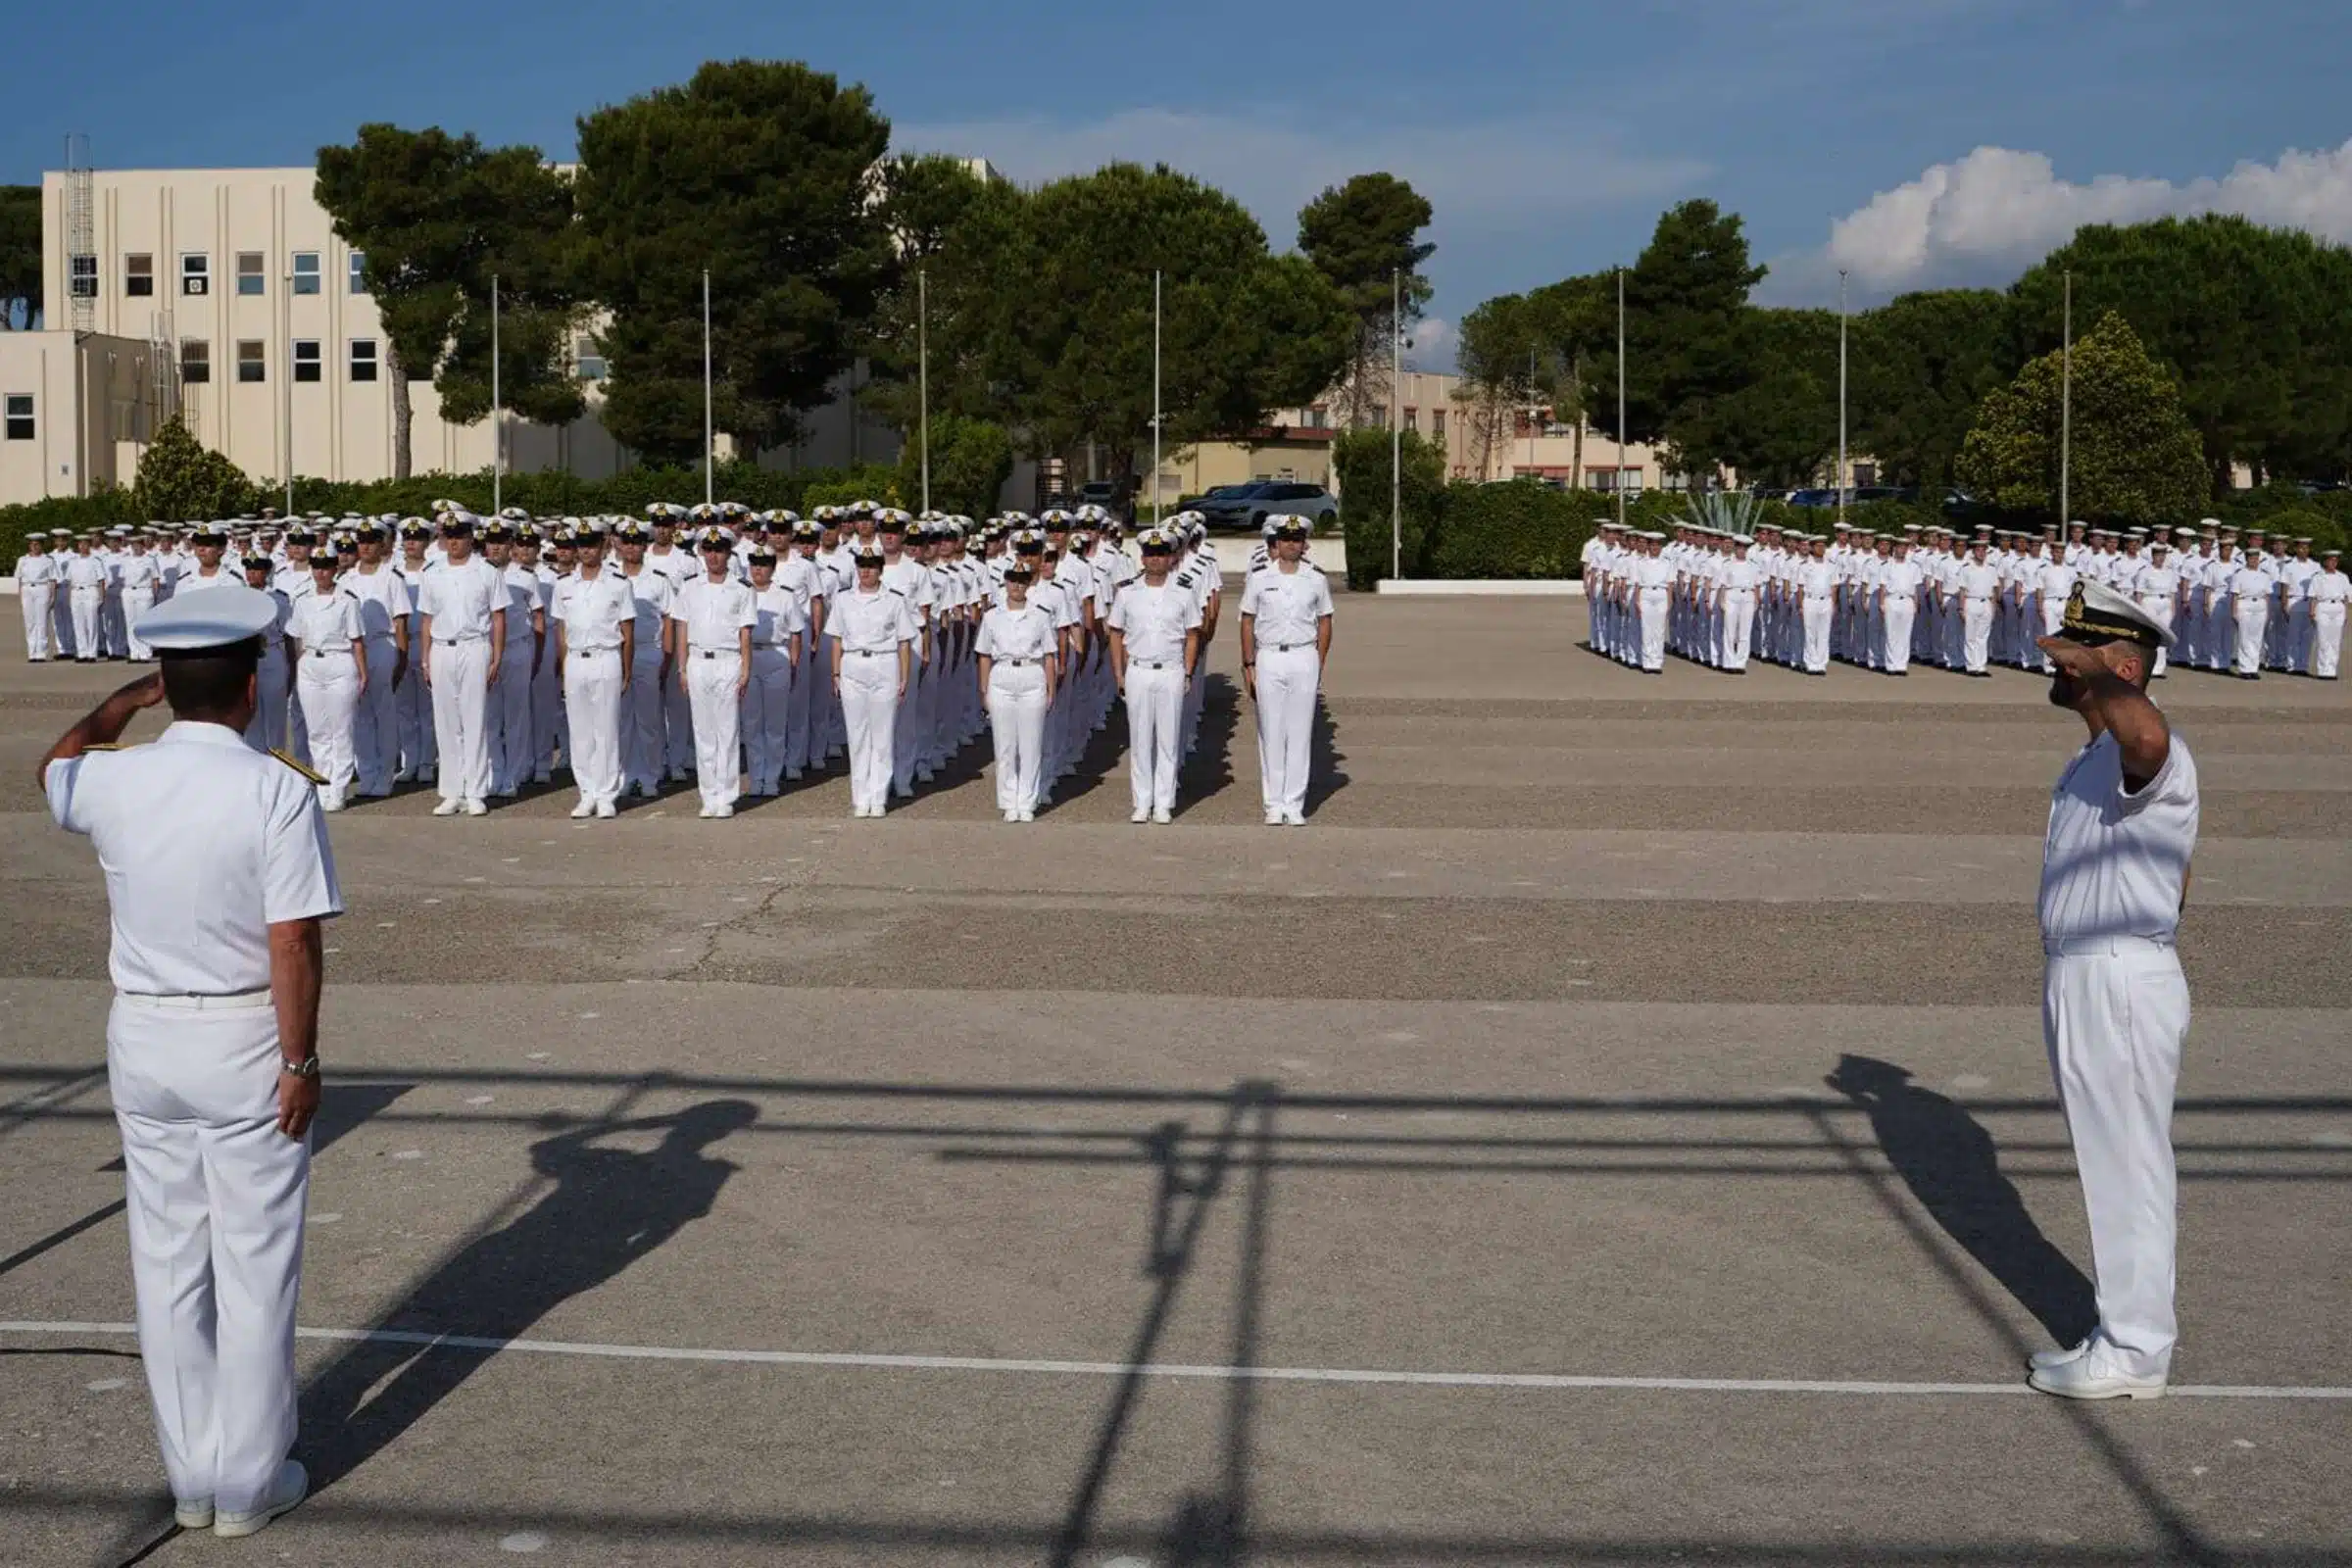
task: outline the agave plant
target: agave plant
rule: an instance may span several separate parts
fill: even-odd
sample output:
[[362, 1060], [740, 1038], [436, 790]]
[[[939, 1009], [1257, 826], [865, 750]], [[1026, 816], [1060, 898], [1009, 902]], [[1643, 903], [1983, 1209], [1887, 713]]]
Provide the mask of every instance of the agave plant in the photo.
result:
[[1681, 524], [1732, 534], [1752, 534], [1754, 521], [1762, 512], [1762, 503], [1753, 494], [1728, 491], [1714, 491], [1687, 497]]

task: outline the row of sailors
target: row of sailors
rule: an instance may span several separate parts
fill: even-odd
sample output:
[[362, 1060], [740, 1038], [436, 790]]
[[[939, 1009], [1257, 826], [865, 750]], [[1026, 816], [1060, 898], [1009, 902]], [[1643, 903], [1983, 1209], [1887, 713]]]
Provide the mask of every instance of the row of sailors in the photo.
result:
[[[1118, 524], [1098, 511], [993, 519], [984, 526], [861, 503], [802, 518], [737, 507], [653, 508], [650, 520], [478, 518], [451, 503], [388, 530], [378, 518], [315, 519], [288, 529], [195, 527], [160, 593], [237, 579], [274, 594], [283, 609], [263, 662], [255, 744], [289, 751], [318, 772], [326, 809], [415, 777], [439, 784], [437, 814], [476, 814], [565, 761], [581, 792], [574, 816], [612, 816], [625, 792], [656, 796], [663, 779], [697, 778], [704, 816], [732, 816], [741, 773], [759, 796], [847, 754], [855, 815], [879, 816], [988, 728], [996, 738], [998, 806], [1007, 820], [1031, 820], [1126, 689], [1135, 821], [1169, 821], [1178, 768], [1199, 735], [1205, 647], [1216, 626], [1223, 583], [1203, 518], [1188, 513], [1144, 538], [1141, 564], [1121, 549]], [[1298, 741], [1267, 747], [1267, 820], [1301, 822], [1318, 657], [1312, 612], [1319, 593], [1328, 646], [1328, 589], [1309, 567], [1313, 594], [1269, 586], [1259, 607], [1280, 666], [1309, 649], [1303, 701], [1278, 704]], [[1298, 574], [1304, 525], [1283, 518], [1256, 559], [1269, 571], [1274, 551]]]
[[2352, 585], [2332, 548], [2314, 556], [2308, 537], [2266, 551], [2263, 530], [2238, 531], [2207, 518], [2202, 530], [2180, 527], [2181, 548], [2140, 529], [2116, 532], [2074, 523], [2063, 541], [2052, 523], [2037, 537], [1980, 525], [1973, 540], [1939, 526], [1916, 526], [1893, 536], [1841, 526], [1831, 538], [1761, 525], [1753, 538], [1690, 525], [1668, 536], [1604, 525], [1584, 550], [1586, 589], [1593, 608], [1595, 651], [1654, 673], [1668, 651], [1716, 667], [1743, 672], [1749, 654], [1816, 675], [1834, 659], [1899, 676], [1915, 660], [1984, 676], [1993, 662], [2047, 671], [2036, 640], [2056, 630], [2077, 581], [2092, 580], [2126, 595], [2176, 633], [2175, 661], [2253, 679], [2265, 668], [2335, 679]]

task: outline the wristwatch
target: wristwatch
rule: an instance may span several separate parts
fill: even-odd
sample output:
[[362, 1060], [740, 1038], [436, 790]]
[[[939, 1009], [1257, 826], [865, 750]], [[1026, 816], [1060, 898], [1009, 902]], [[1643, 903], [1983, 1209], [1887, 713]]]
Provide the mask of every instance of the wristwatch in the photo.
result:
[[317, 1054], [299, 1062], [281, 1057], [281, 1071], [283, 1075], [306, 1079], [318, 1079], [320, 1074], [320, 1062]]

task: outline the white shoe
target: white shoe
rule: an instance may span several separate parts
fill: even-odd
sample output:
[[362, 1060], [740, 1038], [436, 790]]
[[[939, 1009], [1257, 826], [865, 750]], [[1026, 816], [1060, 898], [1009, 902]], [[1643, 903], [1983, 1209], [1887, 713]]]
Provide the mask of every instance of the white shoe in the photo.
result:
[[798, 767], [788, 767], [785, 776], [788, 781], [802, 781], [805, 776], [805, 769]]
[[698, 810], [698, 816], [703, 819], [712, 819], [715, 814], [714, 808], [705, 803]]
[[1165, 808], [1156, 808], [1151, 814], [1151, 821], [1155, 824], [1165, 825], [1172, 821], [1172, 812]]
[[484, 801], [475, 799], [466, 801], [464, 808], [466, 815], [477, 817], [489, 814], [489, 808]]
[[2070, 1360], [2035, 1369], [2030, 1374], [2029, 1383], [2034, 1390], [2062, 1397], [2089, 1400], [2117, 1398], [2150, 1399], [2162, 1396], [2168, 1384], [2166, 1375], [2132, 1375], [2114, 1369], [2102, 1346], [2093, 1345], [2088, 1351]]
[[715, 818], [722, 819], [731, 818], [735, 813], [735, 809], [732, 804], [721, 804], [711, 809], [709, 814]]
[[599, 801], [594, 808], [594, 814], [601, 819], [610, 819], [616, 816], [616, 808], [612, 801]]
[[1139, 808], [1132, 811], [1130, 819], [1132, 823], [1139, 824], [1146, 823], [1151, 820], [1151, 812], [1146, 808]]
[[321, 801], [321, 810], [327, 812], [339, 812], [345, 809], [345, 802], [339, 800]]
[[494, 791], [499, 798], [513, 800], [519, 798], [519, 788], [511, 785], [506, 788]]
[[1286, 816], [1287, 825], [1301, 827], [1305, 825], [1305, 818], [1301, 812], [1290, 812]]
[[1264, 825], [1273, 826], [1285, 825], [1285, 818], [1283, 813], [1278, 809], [1266, 811], [1264, 819]]
[[2034, 1352], [2029, 1359], [2030, 1367], [2035, 1370], [2050, 1368], [2070, 1362], [2085, 1354], [2092, 1347], [2093, 1337], [2087, 1337], [2072, 1348], [2043, 1349]]
[[591, 802], [581, 801], [569, 812], [570, 817], [574, 819], [585, 819], [595, 815], [596, 808]]
[[273, 1519], [297, 1506], [307, 1494], [308, 1481], [307, 1471], [299, 1461], [284, 1460], [262, 1506], [248, 1513], [217, 1512], [213, 1524], [214, 1535], [220, 1539], [235, 1539], [255, 1535]]
[[438, 817], [455, 816], [463, 808], [459, 801], [452, 799], [443, 799], [433, 809], [431, 814]]
[[215, 1506], [210, 1497], [191, 1499], [174, 1499], [174, 1522], [181, 1530], [200, 1531], [212, 1529], [215, 1521]]

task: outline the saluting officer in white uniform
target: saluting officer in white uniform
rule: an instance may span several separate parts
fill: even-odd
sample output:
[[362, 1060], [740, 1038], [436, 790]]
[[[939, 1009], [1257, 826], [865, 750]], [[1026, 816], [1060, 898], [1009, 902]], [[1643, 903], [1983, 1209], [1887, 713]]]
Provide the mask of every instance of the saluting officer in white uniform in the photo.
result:
[[[242, 738], [255, 708], [260, 638], [281, 612], [273, 596], [234, 586], [182, 594], [152, 612], [139, 631], [164, 667], [115, 693], [51, 747], [39, 774], [55, 821], [91, 839], [106, 874], [112, 922], [107, 1071], [122, 1146], [139, 1345], [178, 1525], [226, 1537], [249, 1536], [302, 1499], [308, 1476], [288, 1455], [296, 1433], [294, 1341], [312, 1121], [320, 1099], [316, 1047], [323, 962], [319, 922], [343, 909], [313, 778], [288, 761], [251, 750]], [[139, 710], [169, 701], [175, 719], [153, 745], [113, 749]]]
[[1107, 618], [1112, 674], [1125, 702], [1130, 730], [1131, 822], [1170, 822], [1176, 793], [1183, 705], [1200, 649], [1200, 612], [1193, 591], [1170, 580], [1175, 541], [1156, 530], [1142, 535], [1142, 578], [1121, 588], [1112, 601]]
[[2049, 816], [2037, 911], [2046, 958], [2043, 1014], [2046, 1043], [2082, 1184], [2092, 1245], [2100, 1323], [2080, 1347], [2036, 1353], [2030, 1381], [2039, 1391], [2076, 1398], [2153, 1397], [2165, 1391], [2175, 1340], [2176, 1168], [2169, 1131], [2190, 1004], [2175, 945], [2199, 828], [2198, 775], [2188, 750], [2145, 693], [2155, 652], [2173, 637], [2168, 627], [2124, 593], [2085, 579], [2069, 597], [2059, 633], [2040, 642], [2055, 666], [2049, 700], [2082, 714], [2090, 738], [2057, 781]]
[[1250, 575], [1245, 587], [1241, 614], [1241, 644], [1245, 686], [1256, 705], [1265, 824], [1303, 826], [1311, 758], [1311, 742], [1320, 673], [1333, 637], [1333, 608], [1328, 584], [1320, 572], [1303, 562], [1310, 527], [1303, 517], [1286, 514], [1277, 525], [1272, 562]]

